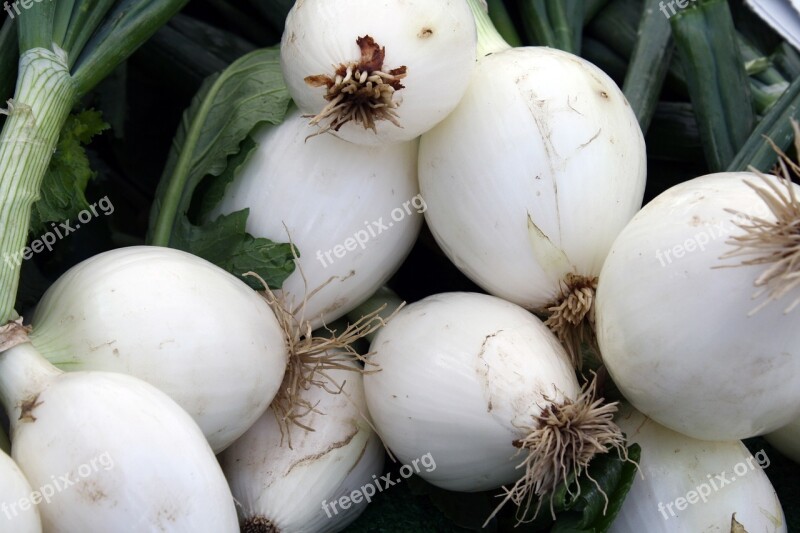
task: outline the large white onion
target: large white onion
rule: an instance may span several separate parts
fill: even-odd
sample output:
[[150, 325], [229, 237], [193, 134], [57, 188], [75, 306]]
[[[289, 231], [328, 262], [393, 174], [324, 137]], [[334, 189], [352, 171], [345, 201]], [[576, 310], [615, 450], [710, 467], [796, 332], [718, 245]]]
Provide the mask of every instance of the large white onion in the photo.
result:
[[697, 440], [665, 428], [637, 411], [628, 407], [620, 412], [616, 422], [625, 432], [630, 443], [638, 443], [642, 448], [640, 470], [611, 529], [610, 533], [666, 533], [731, 532], [731, 519], [734, 512], [738, 522], [749, 532], [782, 533], [788, 530], [779, 500], [763, 468], [769, 465], [769, 458], [762, 450], [752, 455], [740, 441], [711, 442]]
[[[474, 20], [465, 0], [386, 0], [378, 2], [367, 0], [302, 0], [295, 3], [287, 18], [281, 45], [281, 66], [292, 98], [304, 113], [318, 115], [328, 104], [326, 87], [309, 85], [306, 77], [324, 75], [335, 79], [338, 66], [359, 62], [362, 55], [357, 39], [369, 36], [386, 52], [381, 71], [388, 73], [393, 69], [406, 68], [406, 76], [399, 81], [404, 88], [394, 91], [389, 100], [395, 107], [397, 125], [390, 120], [377, 120], [374, 131], [354, 122], [345, 123], [335, 135], [354, 143], [374, 145], [414, 139], [443, 119], [458, 103], [467, 87], [475, 60], [477, 38]], [[327, 126], [331, 119], [325, 119], [319, 127]], [[376, 71], [366, 68], [365, 74]]]
[[539, 415], [555, 403], [577, 399], [580, 388], [566, 353], [556, 338], [537, 318], [520, 307], [492, 296], [468, 293], [446, 293], [428, 297], [401, 310], [376, 336], [371, 346], [373, 362], [379, 365], [380, 371], [364, 376], [367, 401], [371, 415], [384, 442], [405, 463], [429, 453], [436, 460], [437, 469], [418, 473], [429, 482], [447, 490], [466, 491], [489, 490], [519, 479], [525, 470], [516, 468], [523, 460], [513, 442], [526, 438]]
[[201, 258], [174, 249], [141, 246], [115, 250], [95, 256], [74, 267], [55, 282], [42, 299], [33, 318], [32, 342], [45, 357], [64, 370], [100, 370], [126, 373], [147, 381], [168, 394], [196, 420], [215, 451], [221, 451], [247, 430], [265, 410], [281, 385], [288, 357], [285, 337], [273, 312], [264, 300], [243, 282]]
[[[799, 294], [797, 289], [753, 314], [753, 309], [767, 300], [765, 295], [753, 300], [754, 282], [770, 265], [735, 266], [744, 258], [720, 258], [737, 248], [726, 242], [745, 233], [735, 222], [750, 223], [725, 211], [729, 209], [775, 221], [775, 217], [745, 180], [766, 188], [757, 176], [749, 173], [720, 173], [697, 178], [673, 187], [656, 198], [638, 213], [616, 240], [601, 273], [596, 304], [598, 342], [607, 368], [624, 395], [636, 408], [667, 427], [696, 438], [711, 440], [733, 440], [761, 434], [780, 428], [800, 416], [800, 333], [796, 315], [784, 311]], [[786, 191], [773, 176], [769, 182]]]
[[307, 293], [323, 285], [332, 276], [337, 277], [310, 299], [302, 314], [316, 328], [345, 314], [373, 294], [400, 266], [412, 247], [421, 226], [425, 202], [419, 195], [416, 174], [417, 142], [411, 142], [379, 147], [360, 147], [328, 135], [305, 141], [314, 129], [295, 111], [279, 127], [262, 127], [253, 136], [260, 146], [228, 189], [217, 212], [228, 213], [249, 207], [247, 231], [255, 236], [285, 242], [291, 239], [300, 252], [299, 265], [305, 276], [307, 288], [299, 271], [294, 272], [283, 284], [282, 291], [288, 301], [300, 305]]
[[364, 511], [368, 502], [363, 500], [344, 509], [323, 507], [374, 481], [373, 476], [381, 473], [385, 454], [379, 440], [364, 418], [366, 414], [362, 377], [356, 372], [333, 370], [328, 373], [331, 379], [320, 378], [331, 391], [344, 384], [342, 393], [334, 394], [316, 385], [301, 392], [301, 397], [316, 407], [316, 411], [303, 418], [302, 423], [315, 430], [311, 432], [293, 425], [288, 429], [280, 424], [276, 413], [271, 407], [242, 437], [219, 457], [235, 498], [239, 503], [239, 512], [244, 530], [302, 533], [323, 533], [341, 531]]
[[29, 342], [0, 353], [0, 398], [11, 422], [12, 456], [33, 487], [52, 494], [49, 503], [39, 506], [44, 531], [55, 533], [107, 531], [207, 531], [230, 533], [238, 531], [234, 502], [221, 469], [203, 434], [190, 416], [165, 394], [146, 382], [124, 374], [101, 372], [61, 372], [46, 361]]
[[421, 139], [419, 165], [421, 191], [430, 208], [425, 215], [436, 240], [457, 267], [486, 291], [530, 309], [541, 309], [559, 302], [563, 290], [572, 288], [566, 280], [568, 274], [595, 279], [616, 235], [640, 207], [645, 183], [645, 145], [636, 118], [620, 90], [606, 74], [585, 60], [559, 50], [530, 47], [497, 51], [479, 60], [466, 95], [454, 112]]

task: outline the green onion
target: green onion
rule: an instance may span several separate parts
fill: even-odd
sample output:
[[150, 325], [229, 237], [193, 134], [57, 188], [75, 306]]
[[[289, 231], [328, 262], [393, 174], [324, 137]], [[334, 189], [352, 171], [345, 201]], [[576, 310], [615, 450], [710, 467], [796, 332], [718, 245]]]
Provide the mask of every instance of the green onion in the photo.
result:
[[800, 78], [796, 78], [770, 111], [760, 122], [729, 166], [728, 171], [745, 171], [751, 166], [763, 172], [768, 172], [777, 161], [777, 155], [771, 146], [765, 141], [765, 137], [771, 139], [781, 150], [785, 150], [791, 145], [793, 138], [793, 130], [791, 124], [791, 119], [800, 119]]
[[698, 122], [707, 162], [712, 171], [721, 171], [727, 168], [753, 129], [755, 118], [750, 87], [738, 43], [729, 7], [725, 0], [699, 0], [699, 2], [675, 14], [670, 20], [682, 68], [686, 78], [690, 96]]
[[[142, 43], [185, 4], [187, 0], [61, 0], [57, 2], [34, 3], [18, 20], [20, 54], [16, 88], [0, 138], [0, 173], [3, 177], [0, 187], [0, 256], [21, 258], [27, 240], [32, 204], [38, 199], [40, 187], [58, 140], [59, 134], [72, 108], [82, 96], [108, 75]], [[19, 281], [21, 259], [0, 270], [0, 323], [17, 317], [14, 307]], [[0, 67], [0, 72], [10, 68], [7, 64]]]
[[623, 86], [623, 90], [636, 115], [643, 132], [647, 131], [658, 101], [659, 95], [667, 75], [674, 46], [668, 21], [658, 9], [658, 4], [663, 0], [647, 0], [644, 9], [639, 27], [637, 40]]

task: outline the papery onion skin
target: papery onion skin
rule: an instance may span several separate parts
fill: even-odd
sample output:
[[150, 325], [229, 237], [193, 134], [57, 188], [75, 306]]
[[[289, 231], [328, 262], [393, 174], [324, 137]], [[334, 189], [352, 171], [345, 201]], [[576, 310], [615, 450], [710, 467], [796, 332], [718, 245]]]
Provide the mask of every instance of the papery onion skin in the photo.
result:
[[[621, 91], [605, 73], [583, 59], [559, 50], [529, 47], [497, 52], [479, 61], [464, 99], [450, 116], [422, 138], [420, 146], [420, 188], [429, 206], [425, 217], [439, 245], [458, 268], [488, 292], [530, 309], [542, 309], [558, 299], [567, 273], [591, 278], [597, 276], [613, 239], [641, 206], [646, 176], [645, 144], [637, 120]], [[554, 262], [535, 254], [530, 243], [529, 217], [551, 242], [559, 260]]]
[[[279, 423], [275, 411], [271, 408], [233, 445], [219, 457], [239, 507], [240, 516], [244, 523], [256, 516], [266, 519], [276, 530], [297, 533], [330, 533], [341, 531], [366, 509], [368, 502], [363, 500], [344, 509], [329, 506], [327, 515], [323, 507], [323, 501], [332, 502], [374, 481], [372, 476], [382, 474], [384, 451], [378, 438], [362, 417], [366, 411], [361, 374], [350, 371], [334, 370], [327, 373], [336, 384], [344, 385], [344, 393], [334, 394], [314, 385], [300, 395], [319, 410], [300, 421], [316, 431], [310, 432], [296, 426], [291, 427], [291, 443], [286, 428]], [[329, 380], [321, 377], [330, 390], [336, 390]]]
[[[754, 457], [741, 441], [700, 441], [675, 432], [660, 425], [629, 406], [622, 407], [615, 421], [625, 432], [630, 443], [638, 443], [642, 448], [640, 469], [618, 515], [609, 532], [614, 533], [667, 533], [726, 532], [731, 531], [731, 515], [736, 512], [736, 519], [749, 531], [783, 533], [787, 531], [785, 518], [778, 498], [763, 468], [769, 465], [769, 457], [758, 451]], [[696, 503], [680, 502], [683, 511], [674, 506], [677, 498], [686, 498], [689, 491], [694, 491], [698, 497], [690, 496]], [[739, 463], [746, 465], [746, 473], [737, 476], [734, 469], [744, 472]], [[705, 501], [697, 494], [699, 485], [706, 485], [698, 490], [703, 492]], [[726, 481], [718, 480], [717, 475], [721, 475]]]
[[333, 76], [336, 65], [358, 61], [360, 54], [356, 39], [369, 36], [385, 50], [385, 72], [405, 66], [408, 74], [402, 81], [403, 88], [395, 93], [399, 127], [386, 119], [376, 124], [377, 133], [351, 122], [343, 126], [335, 135], [353, 143], [376, 146], [388, 143], [409, 141], [416, 138], [446, 117], [458, 103], [467, 87], [475, 60], [477, 43], [477, 34], [472, 13], [465, 0], [394, 0], [379, 2], [367, 0], [303, 0], [295, 3], [287, 18], [281, 45], [281, 65], [290, 94], [303, 113], [316, 116], [326, 105], [324, 87], [313, 87], [306, 82], [306, 77], [324, 75]]
[[400, 460], [407, 463], [430, 452], [436, 463], [436, 470], [418, 472], [427, 481], [444, 489], [469, 492], [493, 489], [516, 480], [523, 473], [515, 467], [522, 460], [512, 442], [527, 435], [525, 429], [547, 404], [543, 394], [553, 399], [575, 398], [580, 390], [577, 380], [564, 350], [553, 335], [537, 318], [516, 305], [488, 295], [468, 293], [446, 293], [428, 297], [401, 310], [378, 334], [371, 345], [372, 361], [380, 365], [381, 371], [364, 376], [365, 390], [370, 413], [385, 443]]
[[719, 259], [735, 248], [725, 241], [743, 233], [729, 209], [769, 219], [775, 219], [753, 190], [743, 180], [758, 184], [760, 179], [751, 173], [720, 173], [697, 178], [673, 187], [646, 205], [616, 239], [600, 276], [596, 304], [597, 335], [604, 363], [621, 392], [636, 408], [667, 427], [693, 437], [708, 440], [736, 440], [766, 433], [789, 423], [800, 415], [800, 353], [800, 334], [796, 315], [783, 313], [786, 306], [777, 301], [748, 316], [762, 301], [753, 298], [755, 280], [769, 265], [740, 266], [741, 258]]
[[[412, 200], [419, 194], [416, 170], [417, 141], [375, 148], [359, 147], [328, 135], [305, 141], [314, 131], [296, 111], [279, 126], [261, 128], [253, 136], [260, 146], [229, 187], [217, 213], [227, 213], [250, 208], [246, 231], [257, 237], [265, 237], [277, 242], [293, 241], [299, 252], [298, 269], [283, 283], [282, 292], [286, 300], [298, 307], [308, 293], [326, 284], [296, 316], [317, 328], [342, 316], [368, 298], [393, 275], [411, 250], [421, 227], [424, 201]], [[363, 243], [348, 251], [342, 246], [357, 233]], [[341, 257], [331, 253], [336, 248]]]
[[55, 282], [42, 299], [33, 318], [32, 342], [46, 358], [64, 370], [99, 370], [125, 373], [147, 381], [168, 394], [195, 418], [215, 451], [220, 452], [248, 429], [267, 407], [282, 381], [288, 355], [286, 341], [273, 312], [262, 298], [242, 281], [203, 259], [174, 249], [142, 246], [115, 250], [94, 256], [74, 267]]

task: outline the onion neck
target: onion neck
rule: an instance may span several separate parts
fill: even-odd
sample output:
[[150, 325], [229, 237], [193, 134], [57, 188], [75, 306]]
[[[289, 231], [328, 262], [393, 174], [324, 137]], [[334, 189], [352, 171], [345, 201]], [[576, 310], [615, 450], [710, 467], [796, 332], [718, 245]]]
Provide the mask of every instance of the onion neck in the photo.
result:
[[477, 57], [479, 59], [488, 55], [510, 49], [512, 48], [503, 38], [497, 30], [489, 16], [488, 12], [488, 8], [485, 0], [467, 0], [469, 5], [472, 10], [477, 28], [478, 38], [478, 44]]
[[11, 348], [0, 354], [0, 401], [5, 409], [10, 421], [12, 432], [16, 425], [22, 421], [35, 421], [35, 410], [38, 396], [52, 380], [63, 373], [45, 359], [31, 343], [27, 342]]
[[60, 132], [76, 99], [76, 92], [63, 51], [54, 52], [43, 48], [34, 48], [23, 53], [19, 62], [19, 76], [14, 98], [9, 103], [8, 116], [0, 136], [0, 226], [0, 259], [2, 263], [0, 270], [0, 323], [16, 317], [14, 308], [24, 250], [27, 241], [32, 204], [39, 198], [41, 184], [55, 149]]

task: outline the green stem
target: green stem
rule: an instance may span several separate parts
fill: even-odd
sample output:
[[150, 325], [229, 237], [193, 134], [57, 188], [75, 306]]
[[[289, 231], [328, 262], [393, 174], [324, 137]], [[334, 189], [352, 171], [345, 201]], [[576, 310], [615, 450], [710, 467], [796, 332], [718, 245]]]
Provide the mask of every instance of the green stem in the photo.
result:
[[513, 47], [518, 47], [522, 46], [522, 42], [511, 17], [502, 0], [487, 0], [489, 15], [497, 30], [506, 42]]
[[583, 5], [572, 0], [521, 0], [520, 5], [524, 30], [528, 41], [533, 44], [547, 46], [560, 49], [577, 55], [580, 46], [580, 35], [583, 24]]
[[0, 226], [0, 259], [3, 263], [0, 273], [0, 322], [4, 323], [16, 317], [14, 307], [19, 280], [23, 250], [27, 241], [32, 204], [39, 198], [39, 190], [62, 128], [76, 99], [75, 88], [64, 56], [42, 48], [33, 48], [20, 57], [17, 87], [9, 116], [0, 135]]
[[800, 119], [800, 78], [796, 78], [772, 108], [759, 123], [727, 169], [729, 171], [745, 171], [751, 166], [766, 173], [777, 161], [778, 157], [770, 144], [765, 141], [765, 137], [769, 137], [782, 151], [788, 149], [794, 138], [791, 119]]
[[[168, 185], [162, 199], [149, 241], [149, 245], [166, 247], [170, 246], [174, 227], [179, 216], [184, 193], [188, 181], [191, 174], [190, 169], [192, 162], [192, 150], [182, 150], [171, 176], [162, 178], [168, 180]], [[216, 95], [224, 85], [224, 78], [217, 76], [204, 99], [201, 106], [188, 129], [184, 146], [195, 146], [201, 134], [202, 127], [215, 104]]]
[[639, 27], [637, 40], [623, 86], [623, 91], [636, 115], [642, 131], [646, 133], [656, 108], [661, 91], [669, 69], [670, 62], [674, 49], [669, 22], [658, 9], [659, 0], [647, 0]]
[[755, 119], [750, 83], [746, 73], [728, 3], [724, 0], [702, 0], [697, 4], [693, 5], [674, 15], [670, 20], [682, 69], [685, 74], [692, 104], [697, 117], [707, 162], [711, 171], [720, 173], [728, 167], [754, 127]]
[[485, 0], [468, 0], [468, 4], [472, 10], [476, 22], [478, 37], [478, 58], [494, 53], [512, 48], [503, 38], [497, 30], [489, 16], [487, 5]]

